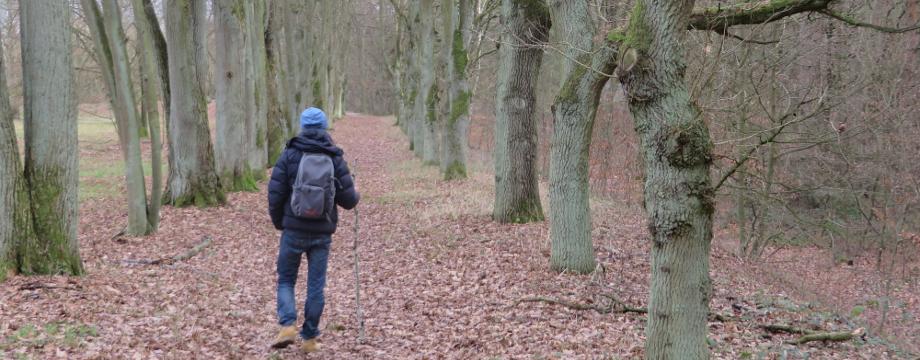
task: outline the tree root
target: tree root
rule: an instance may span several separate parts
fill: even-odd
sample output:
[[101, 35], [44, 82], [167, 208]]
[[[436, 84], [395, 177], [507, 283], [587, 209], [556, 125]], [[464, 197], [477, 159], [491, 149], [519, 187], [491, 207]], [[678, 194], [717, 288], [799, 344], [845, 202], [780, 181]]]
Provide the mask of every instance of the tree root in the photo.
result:
[[211, 236], [205, 236], [202, 241], [202, 242], [184, 253], [176, 255], [172, 257], [168, 257], [152, 260], [123, 260], [123, 263], [143, 265], [167, 265], [190, 259], [200, 253], [213, 242]]

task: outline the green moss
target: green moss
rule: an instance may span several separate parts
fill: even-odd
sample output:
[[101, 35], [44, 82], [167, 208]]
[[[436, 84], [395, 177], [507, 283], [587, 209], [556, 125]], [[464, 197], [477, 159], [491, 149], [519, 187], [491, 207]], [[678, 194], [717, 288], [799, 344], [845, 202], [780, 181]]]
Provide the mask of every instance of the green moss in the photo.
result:
[[256, 139], [256, 143], [257, 147], [261, 148], [261, 147], [265, 146], [265, 131], [262, 127], [258, 127], [257, 130]]
[[454, 70], [459, 74], [463, 74], [466, 72], [466, 68], [468, 64], [468, 55], [463, 40], [463, 34], [460, 29], [456, 29], [454, 32], [452, 47], [452, 54], [454, 65]]
[[47, 274], [81, 275], [84, 271], [78, 249], [75, 245], [76, 239], [70, 239], [66, 217], [58, 209], [58, 204], [65, 201], [67, 195], [64, 190], [67, 173], [60, 168], [46, 167], [37, 174], [28, 174], [30, 168], [26, 168], [30, 186], [30, 198], [32, 207], [35, 235], [35, 241], [21, 242], [16, 250], [20, 273], [28, 275]]
[[322, 82], [318, 79], [313, 80], [313, 86], [314, 105], [312, 106], [322, 109], [324, 101], [322, 91]]
[[226, 203], [226, 197], [220, 186], [194, 186], [184, 194], [173, 199], [169, 193], [164, 194], [163, 203], [171, 205], [175, 207], [184, 207], [193, 206], [201, 208], [216, 206], [222, 205]]
[[577, 101], [577, 95], [578, 88], [584, 76], [586, 76], [588, 72], [588, 68], [580, 64], [589, 64], [591, 63], [589, 54], [586, 53], [581, 55], [577, 59], [576, 64], [557, 95], [555, 102], [557, 103], [571, 103]]
[[522, 224], [543, 221], [545, 218], [543, 213], [541, 204], [537, 201], [526, 201], [520, 203], [511, 213], [509, 217], [512, 223]]
[[239, 172], [233, 171], [225, 172], [221, 177], [221, 182], [223, 186], [223, 190], [229, 192], [236, 192], [240, 191], [247, 192], [254, 192], [258, 191], [258, 182], [259, 178], [265, 175], [259, 175], [257, 171], [253, 171], [249, 169], [245, 169]]
[[458, 98], [453, 101], [451, 105], [451, 112], [448, 121], [448, 125], [451, 126], [455, 125], [455, 124], [459, 118], [468, 114], [469, 113], [469, 109], [471, 97], [471, 93], [468, 91], [464, 91], [459, 94]]
[[635, 3], [630, 15], [629, 24], [625, 33], [618, 31], [612, 31], [608, 36], [608, 40], [620, 42], [622, 47], [625, 49], [633, 48], [645, 53], [649, 50], [651, 42], [651, 31], [646, 18], [645, 0], [640, 0]]
[[528, 19], [550, 19], [550, 13], [545, 1], [543, 0], [513, 0], [514, 5], [518, 6], [524, 11], [525, 15]]
[[439, 89], [436, 83], [431, 85], [426, 101], [426, 120], [428, 124], [434, 124], [437, 120], [437, 105], [439, 101]]
[[449, 181], [466, 179], [468, 177], [466, 168], [465, 164], [459, 161], [453, 161], [445, 170], [443, 175], [445, 180]]

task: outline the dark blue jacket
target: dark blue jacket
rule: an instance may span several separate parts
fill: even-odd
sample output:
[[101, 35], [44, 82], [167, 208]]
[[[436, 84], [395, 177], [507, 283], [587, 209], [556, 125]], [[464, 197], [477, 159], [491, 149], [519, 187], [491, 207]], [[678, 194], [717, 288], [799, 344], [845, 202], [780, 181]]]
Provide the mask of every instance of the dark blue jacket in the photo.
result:
[[327, 132], [320, 129], [304, 129], [300, 134], [289, 141], [286, 148], [279, 158], [272, 172], [268, 190], [269, 213], [276, 229], [305, 234], [331, 234], [336, 231], [338, 216], [337, 207], [333, 209], [329, 220], [312, 220], [293, 216], [290, 201], [292, 186], [296, 178], [300, 160], [303, 153], [318, 153], [327, 154], [332, 157], [336, 180], [336, 192], [335, 201], [337, 205], [347, 209], [353, 209], [359, 201], [360, 197], [354, 186], [354, 182], [346, 162], [343, 157], [344, 151], [336, 146]]

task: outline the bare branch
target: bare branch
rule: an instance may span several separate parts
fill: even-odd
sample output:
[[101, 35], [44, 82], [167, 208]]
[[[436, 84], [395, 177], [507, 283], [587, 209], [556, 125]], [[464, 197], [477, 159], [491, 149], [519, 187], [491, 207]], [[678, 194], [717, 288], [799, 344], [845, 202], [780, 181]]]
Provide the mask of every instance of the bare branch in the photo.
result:
[[728, 6], [719, 6], [699, 9], [695, 9], [691, 15], [690, 23], [688, 27], [691, 30], [718, 30], [723, 31], [732, 26], [741, 25], [750, 25], [768, 23], [796, 14], [806, 12], [816, 12], [828, 9], [830, 4], [837, 0], [762, 0], [760, 1], [746, 2]]
[[818, 12], [820, 13], [834, 19], [838, 20], [855, 27], [863, 27], [890, 34], [898, 34], [912, 31], [920, 29], [920, 24], [904, 28], [896, 28], [888, 27], [862, 22], [846, 15], [835, 12], [829, 9], [827, 9]]

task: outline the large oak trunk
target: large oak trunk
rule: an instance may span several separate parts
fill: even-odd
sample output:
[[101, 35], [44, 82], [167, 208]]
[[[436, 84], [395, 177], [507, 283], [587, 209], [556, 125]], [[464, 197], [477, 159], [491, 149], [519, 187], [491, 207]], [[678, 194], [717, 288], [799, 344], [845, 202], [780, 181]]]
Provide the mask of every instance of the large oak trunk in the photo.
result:
[[251, 164], [251, 153], [255, 151], [255, 101], [253, 95], [254, 74], [250, 65], [252, 41], [248, 30], [251, 14], [247, 5], [241, 0], [215, 2], [213, 7], [216, 24], [215, 40], [216, 44], [215, 68], [216, 98], [216, 127], [217, 133], [215, 144], [217, 167], [223, 189], [227, 191], [254, 191], [258, 189], [256, 180], [264, 168], [263, 164]]
[[634, 10], [624, 46], [626, 52], [619, 77], [624, 87], [639, 136], [646, 173], [644, 199], [652, 241], [651, 264], [652, 275], [650, 293], [646, 353], [647, 359], [708, 359], [707, 334], [707, 320], [711, 289], [709, 274], [709, 253], [712, 234], [713, 194], [710, 175], [712, 145], [708, 128], [700, 111], [691, 99], [684, 76], [686, 68], [684, 42], [693, 1], [640, 0]]
[[503, 0], [501, 14], [504, 28], [500, 49], [496, 106], [494, 163], [495, 169], [495, 197], [493, 217], [496, 221], [524, 223], [544, 220], [540, 198], [538, 180], [538, 132], [535, 115], [536, 87], [538, 75], [543, 61], [543, 51], [541, 47], [548, 39], [551, 22], [549, 13], [543, 2], [533, 1]]
[[164, 202], [176, 206], [196, 205], [201, 207], [222, 204], [226, 201], [215, 170], [213, 149], [210, 138], [207, 114], [207, 100], [205, 88], [207, 76], [206, 31], [206, 3], [202, 0], [168, 0], [166, 4], [166, 30], [169, 61], [169, 75], [171, 87], [171, 104], [170, 119], [168, 124], [170, 149], [173, 160], [170, 165], [170, 173]]
[[78, 156], [76, 104], [74, 90], [71, 38], [71, 9], [68, 2], [51, 0], [21, 1], [21, 25], [24, 104], [23, 112], [25, 136], [25, 177], [28, 184], [36, 236], [35, 241], [22, 242], [18, 248], [21, 272], [27, 274], [82, 274], [83, 268], [79, 253], [77, 235], [78, 211]]

